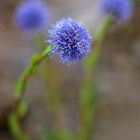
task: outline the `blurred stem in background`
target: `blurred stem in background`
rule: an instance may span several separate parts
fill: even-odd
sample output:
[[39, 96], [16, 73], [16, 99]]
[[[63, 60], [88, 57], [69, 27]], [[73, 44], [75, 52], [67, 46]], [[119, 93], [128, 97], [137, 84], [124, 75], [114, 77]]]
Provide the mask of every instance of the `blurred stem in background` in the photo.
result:
[[[53, 65], [52, 61], [50, 60], [46, 60], [43, 66], [42, 65], [41, 73], [46, 83], [47, 91], [47, 97], [46, 97], [48, 108], [50, 112], [54, 119], [55, 117], [56, 119], [56, 117], [59, 113], [62, 108], [59, 90], [59, 86], [57, 85], [59, 85], [56, 75]], [[44, 36], [40, 35], [41, 36], [38, 36], [36, 40], [37, 40], [37, 46], [39, 49], [43, 49], [46, 48], [46, 42], [44, 42]]]
[[21, 126], [20, 121], [25, 115], [28, 109], [27, 104], [24, 97], [25, 91], [27, 87], [27, 85], [29, 81], [29, 79], [36, 71], [41, 62], [48, 57], [48, 55], [52, 48], [52, 46], [48, 46], [43, 52], [33, 55], [30, 65], [26, 68], [21, 76], [18, 80], [15, 89], [15, 105], [16, 105], [15, 107], [9, 116], [9, 127], [11, 132], [15, 137], [18, 140], [29, 140], [29, 139], [26, 135], [22, 130]]
[[95, 92], [93, 82], [93, 76], [100, 58], [102, 47], [102, 46], [105, 36], [110, 28], [113, 22], [112, 18], [111, 17], [107, 17], [101, 26], [95, 33], [95, 39], [94, 37], [95, 44], [94, 44], [95, 46], [92, 51], [87, 57], [84, 64], [84, 73], [85, 71], [84, 80], [81, 89], [80, 101], [81, 109], [81, 118], [80, 130], [80, 134], [79, 139], [82, 140], [90, 140], [92, 136], [93, 132], [93, 125], [95, 117], [95, 108], [96, 110], [95, 101]]
[[[47, 108], [50, 114], [51, 118], [51, 126], [47, 132], [46, 133], [48, 134], [45, 134], [45, 139], [50, 140], [54, 139], [55, 140], [72, 140], [71, 135], [68, 131], [64, 123], [63, 105], [61, 99], [60, 89], [59, 82], [57, 76], [56, 70], [53, 65], [53, 61], [51, 60], [46, 60], [44, 64], [42, 66], [41, 73], [45, 81], [46, 86], [47, 88], [47, 92], [45, 98], [47, 106]], [[46, 42], [44, 42], [44, 36], [40, 35], [41, 36], [38, 36], [36, 40], [37, 40], [37, 47], [39, 47], [39, 49], [44, 49], [46, 46]]]

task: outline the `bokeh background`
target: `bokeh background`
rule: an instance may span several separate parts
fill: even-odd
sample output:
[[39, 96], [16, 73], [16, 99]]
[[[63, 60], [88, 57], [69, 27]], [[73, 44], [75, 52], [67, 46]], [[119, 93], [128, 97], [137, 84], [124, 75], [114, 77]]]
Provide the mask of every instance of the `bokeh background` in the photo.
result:
[[[100, 140], [140, 140], [140, 2], [136, 0], [132, 19], [128, 22], [122, 25], [116, 25], [111, 29], [106, 38], [104, 44], [100, 62], [96, 71], [95, 77], [96, 91], [96, 103], [97, 107], [96, 116], [94, 123], [93, 139]], [[4, 126], [5, 115], [8, 110], [9, 106], [12, 106], [14, 99], [14, 84], [19, 76], [27, 65], [33, 53], [38, 51], [34, 33], [30, 33], [24, 32], [15, 25], [14, 18], [15, 7], [20, 3], [20, 0], [0, 0], [0, 123], [0, 140], [12, 140], [12, 138], [7, 130]], [[60, 95], [64, 105], [62, 113], [62, 119], [64, 124], [72, 131], [76, 131], [77, 125], [79, 120], [78, 103], [80, 83], [83, 74], [82, 67], [82, 63], [76, 63], [71, 66], [67, 66], [59, 63], [56, 59], [50, 60], [53, 68], [52, 70], [60, 88], [58, 92]], [[23, 123], [24, 130], [30, 135], [33, 140], [45, 139], [45, 135], [52, 121], [48, 111], [47, 110], [46, 100], [47, 88], [44, 77], [41, 73], [41, 67], [37, 75], [32, 77], [29, 84], [28, 89], [26, 93], [26, 97], [29, 103], [30, 107], [29, 113]], [[45, 31], [49, 28], [51, 24], [62, 18], [69, 17], [76, 18], [86, 24], [91, 34], [93, 34], [96, 28], [101, 22], [103, 18], [98, 11], [97, 4], [99, 0], [46, 0], [51, 10], [51, 17], [48, 26]], [[47, 32], [43, 32], [47, 35]]]

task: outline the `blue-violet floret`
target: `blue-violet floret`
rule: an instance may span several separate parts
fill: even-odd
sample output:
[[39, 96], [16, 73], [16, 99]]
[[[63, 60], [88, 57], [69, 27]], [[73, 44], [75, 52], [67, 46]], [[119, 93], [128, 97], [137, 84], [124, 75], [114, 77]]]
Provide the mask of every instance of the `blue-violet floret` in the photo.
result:
[[54, 47], [51, 52], [51, 54], [52, 56], [56, 54], [59, 55], [60, 61], [60, 62], [68, 64], [70, 64], [74, 61], [76, 60], [80, 60], [84, 57], [90, 52], [91, 44], [91, 37], [88, 32], [86, 28], [83, 24], [76, 20], [69, 18], [65, 19], [63, 19], [59, 21], [54, 25], [53, 26], [51, 30], [49, 30], [49, 38], [48, 42]]
[[42, 27], [46, 25], [48, 20], [49, 15], [48, 8], [45, 2], [44, 1], [30, 0], [28, 1], [22, 2], [17, 8], [15, 12], [15, 18], [17, 25], [23, 29], [28, 30], [37, 29]]
[[116, 20], [121, 21], [126, 21], [130, 18], [132, 13], [133, 5], [131, 0], [101, 0], [101, 8], [102, 12], [108, 15], [109, 15], [113, 16]]

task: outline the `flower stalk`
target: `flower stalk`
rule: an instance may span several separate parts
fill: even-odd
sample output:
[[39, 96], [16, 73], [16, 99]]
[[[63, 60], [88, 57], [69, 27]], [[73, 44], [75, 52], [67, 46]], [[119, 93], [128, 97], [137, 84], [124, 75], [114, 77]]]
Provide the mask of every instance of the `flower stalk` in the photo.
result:
[[91, 138], [93, 129], [93, 123], [95, 116], [95, 108], [96, 110], [95, 101], [95, 94], [93, 80], [93, 76], [97, 66], [100, 59], [101, 52], [102, 48], [102, 44], [106, 35], [112, 24], [112, 18], [108, 17], [109, 18], [106, 18], [104, 22], [100, 28], [99, 28], [95, 34], [96, 35], [94, 39], [95, 39], [95, 47], [92, 52], [88, 55], [86, 61], [85, 59], [84, 67], [85, 75], [84, 80], [82, 84], [80, 101], [81, 109], [81, 117], [80, 134], [80, 140], [88, 140]]
[[26, 68], [21, 76], [18, 80], [16, 84], [15, 91], [15, 107], [13, 111], [11, 113], [9, 117], [9, 127], [12, 133], [15, 137], [18, 140], [28, 140], [27, 136], [23, 133], [20, 125], [20, 121], [25, 115], [28, 109], [27, 104], [24, 99], [25, 91], [27, 87], [29, 80], [29, 79], [36, 71], [38, 67], [43, 60], [48, 57], [48, 55], [52, 48], [52, 46], [48, 46], [42, 53], [35, 54], [32, 58], [30, 65]]

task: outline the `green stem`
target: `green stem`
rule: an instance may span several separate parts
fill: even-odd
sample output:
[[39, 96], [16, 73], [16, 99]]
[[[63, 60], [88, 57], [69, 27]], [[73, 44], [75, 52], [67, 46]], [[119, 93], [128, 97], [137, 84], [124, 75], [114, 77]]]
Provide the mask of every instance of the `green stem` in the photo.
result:
[[81, 103], [81, 118], [80, 135], [80, 140], [90, 140], [91, 137], [93, 132], [93, 124], [95, 113], [95, 102], [94, 104], [95, 98], [95, 92], [93, 88], [94, 88], [93, 81], [93, 73], [95, 72], [96, 68], [97, 65], [100, 59], [100, 56], [102, 48], [102, 44], [104, 40], [105, 36], [109, 29], [112, 24], [112, 20], [109, 16], [109, 18], [105, 19], [104, 23], [102, 25], [97, 31], [95, 34], [96, 35], [94, 39], [95, 39], [95, 47], [91, 53], [89, 55], [86, 60], [84, 64], [85, 73], [85, 77], [81, 90], [80, 105]]
[[[70, 137], [75, 137], [71, 134], [70, 134], [64, 123], [64, 119], [63, 121], [64, 115], [63, 108], [63, 104], [61, 100], [60, 86], [56, 72], [56, 70], [53, 65], [52, 62], [53, 61], [47, 61], [45, 72], [46, 81], [47, 85], [47, 95], [46, 99], [47, 103], [47, 107], [51, 115], [52, 121], [52, 128], [49, 128], [53, 130], [48, 131], [48, 135], [53, 132], [53, 137], [56, 137], [53, 139], [60, 140], [71, 140], [74, 139]], [[53, 138], [48, 138], [48, 140], [50, 140]]]
[[[61, 140], [72, 139], [68, 137], [70, 136], [68, 135], [63, 135], [66, 134], [66, 129], [64, 125], [63, 120], [64, 115], [62, 111], [63, 111], [61, 99], [60, 88], [58, 78], [55, 67], [53, 65], [53, 61], [51, 60], [46, 60], [43, 66], [42, 65], [41, 73], [44, 79], [46, 84], [47, 90], [46, 99], [45, 97], [47, 104], [47, 108], [50, 114], [51, 114], [52, 123], [51, 127], [53, 127], [48, 129], [51, 129], [47, 132], [49, 136], [53, 130], [53, 137], [58, 140], [60, 139]], [[44, 36], [40, 35], [36, 37], [37, 43], [37, 47], [42, 50], [43, 49], [46, 47], [46, 43], [43, 42], [44, 38]], [[53, 138], [48, 137], [47, 139], [49, 140]]]
[[[25, 112], [23, 112], [27, 109], [26, 106], [27, 105], [24, 99], [25, 90], [26, 90], [29, 79], [36, 71], [39, 65], [48, 55], [52, 48], [53, 47], [49, 46], [41, 53], [35, 54], [32, 58], [30, 65], [26, 68], [21, 76], [18, 80], [15, 89], [15, 97], [16, 105], [14, 109], [11, 113], [9, 117], [9, 127], [12, 133], [15, 137], [18, 140], [28, 140], [27, 136], [23, 133], [20, 125], [20, 120], [25, 114]], [[23, 109], [24, 111], [22, 111]]]
[[48, 48], [47, 46], [47, 50], [46, 48], [42, 53], [36, 54], [32, 57], [31, 63], [25, 70], [17, 82], [16, 87], [16, 92], [15, 90], [16, 96], [16, 101], [19, 102], [20, 102], [20, 99], [21, 101], [24, 95], [25, 90], [27, 86], [28, 81], [31, 75], [35, 73], [33, 72], [36, 72], [36, 70], [41, 62], [47, 57], [49, 52], [50, 52], [52, 48], [50, 45]]
[[59, 116], [62, 108], [61, 97], [58, 84], [59, 84], [57, 78], [57, 76], [54, 70], [53, 65], [51, 61], [47, 62], [46, 62], [48, 67], [46, 67], [45, 72], [47, 87], [48, 88], [47, 91], [48, 91], [47, 94], [47, 102], [48, 108], [50, 112], [54, 119], [55, 118], [57, 117], [55, 116]]
[[[55, 129], [55, 131], [56, 132], [57, 130], [57, 133], [58, 134], [54, 133], [52, 134], [56, 136], [55, 137], [57, 140], [59, 136], [62, 131], [62, 126], [61, 121], [63, 117], [61, 111], [62, 113], [62, 107], [60, 91], [59, 84], [55, 70], [52, 60], [46, 60], [43, 66], [42, 65], [41, 73], [44, 79], [47, 89], [47, 93], [45, 98], [47, 103], [47, 108], [49, 112], [51, 115], [52, 123], [52, 127], [51, 129]], [[46, 43], [43, 42], [44, 38], [44, 36], [40, 36], [42, 35], [38, 36], [36, 40], [37, 40], [37, 47], [38, 45], [39, 49], [44, 49], [42, 48], [46, 47]], [[50, 133], [51, 131], [50, 129], [50, 131], [47, 132]], [[59, 131], [61, 132], [58, 133], [58, 131]], [[52, 130], [53, 132], [54, 130]], [[47, 139], [49, 140], [49, 138]]]

